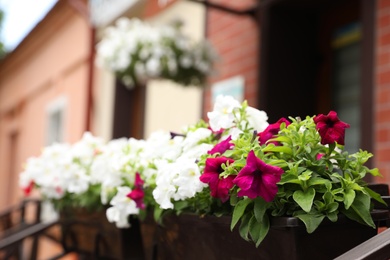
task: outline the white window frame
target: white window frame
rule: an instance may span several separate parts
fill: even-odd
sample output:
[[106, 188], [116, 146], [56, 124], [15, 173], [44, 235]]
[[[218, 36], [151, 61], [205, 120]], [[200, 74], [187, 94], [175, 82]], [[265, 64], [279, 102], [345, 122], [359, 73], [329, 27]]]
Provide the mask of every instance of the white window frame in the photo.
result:
[[[46, 108], [46, 119], [47, 124], [45, 141], [46, 145], [50, 145], [56, 142], [64, 142], [65, 126], [65, 120], [67, 105], [67, 100], [65, 96], [61, 96], [48, 104]], [[60, 119], [58, 122], [54, 122], [56, 114], [60, 114]]]

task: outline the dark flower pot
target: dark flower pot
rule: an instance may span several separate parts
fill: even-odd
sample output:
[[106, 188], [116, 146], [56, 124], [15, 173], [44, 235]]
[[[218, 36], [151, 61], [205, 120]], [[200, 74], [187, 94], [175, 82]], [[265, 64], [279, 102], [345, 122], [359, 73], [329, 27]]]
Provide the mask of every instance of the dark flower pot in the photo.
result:
[[118, 229], [113, 223], [109, 223], [105, 214], [105, 210], [95, 211], [91, 212], [84, 209], [68, 209], [61, 211], [60, 216], [62, 231], [62, 242], [65, 252], [75, 252], [80, 254], [88, 259], [115, 259], [120, 260], [125, 259], [144, 260], [144, 251], [139, 221], [135, 218], [131, 218], [131, 228]]
[[[377, 230], [367, 226], [356, 223], [340, 216], [339, 221], [335, 223], [325, 221], [314, 233], [308, 234], [303, 223], [296, 218], [286, 217], [275, 218], [271, 220], [271, 228], [267, 236], [257, 249], [253, 242], [248, 242], [241, 238], [237, 230], [230, 232], [230, 217], [222, 217], [206, 216], [202, 218], [195, 215], [183, 214], [179, 216], [171, 215], [164, 218], [163, 226], [159, 226], [157, 232], [157, 259], [164, 260], [180, 259], [193, 260], [204, 259], [210, 260], [229, 259], [267, 259], [272, 260], [317, 259], [333, 259], [377, 234]], [[388, 216], [387, 212], [372, 217], [376, 218], [384, 218]]]

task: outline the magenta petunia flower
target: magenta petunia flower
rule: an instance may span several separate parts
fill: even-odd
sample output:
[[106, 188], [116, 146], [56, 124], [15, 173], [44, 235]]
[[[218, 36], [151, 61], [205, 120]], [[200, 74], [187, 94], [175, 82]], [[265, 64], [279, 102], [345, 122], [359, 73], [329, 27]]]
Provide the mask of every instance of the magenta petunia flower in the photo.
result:
[[135, 201], [136, 205], [136, 207], [141, 209], [145, 209], [144, 198], [144, 190], [138, 187], [134, 189], [128, 194], [127, 193], [127, 197]]
[[234, 146], [234, 144], [230, 142], [232, 139], [230, 135], [229, 137], [217, 144], [210, 150], [209, 149], [208, 154], [212, 154], [210, 155], [217, 153], [223, 154], [226, 150], [229, 150], [233, 148]]
[[139, 187], [142, 188], [144, 184], [144, 182], [141, 177], [139, 173], [137, 172], [136, 171], [135, 180], [135, 187]]
[[200, 177], [200, 181], [209, 185], [211, 192], [211, 197], [219, 198], [222, 202], [226, 202], [229, 198], [229, 191], [233, 186], [233, 181], [235, 177], [231, 175], [226, 177], [220, 177], [220, 175], [223, 171], [222, 164], [233, 163], [234, 161], [233, 159], [225, 157], [218, 157], [214, 158], [210, 158], [206, 159], [206, 165], [203, 173]]
[[321, 114], [314, 117], [314, 121], [316, 125], [316, 129], [317, 129], [321, 137], [321, 144], [325, 145], [328, 144], [332, 144], [336, 142], [339, 144], [344, 145], [345, 143], [344, 139], [345, 137], [345, 129], [350, 127], [350, 125], [344, 122], [339, 119], [336, 112], [330, 111], [327, 116]]
[[144, 182], [141, 177], [139, 173], [137, 171], [135, 178], [135, 187], [128, 195], [127, 193], [127, 197], [135, 201], [136, 205], [136, 207], [141, 209], [145, 209], [144, 198], [145, 194], [144, 193], [143, 186]]
[[28, 186], [22, 188], [23, 192], [25, 196], [29, 196], [31, 193], [33, 189], [35, 184], [33, 183], [35, 182], [31, 181], [30, 180], [29, 185], [26, 185]]
[[257, 158], [253, 150], [251, 150], [248, 155], [247, 159], [247, 163], [241, 170], [233, 182], [235, 184], [241, 189], [238, 193], [238, 196], [241, 197], [246, 196], [252, 199], [258, 197], [262, 197], [265, 201], [269, 202], [273, 200], [278, 191], [277, 184], [280, 180], [281, 176], [284, 172], [280, 167], [269, 165]]
[[[286, 118], [280, 118], [276, 123], [268, 125], [268, 127], [262, 132], [258, 134], [259, 138], [259, 142], [261, 146], [262, 145], [265, 144], [268, 140], [273, 138], [273, 137], [277, 135], [280, 130], [280, 125], [283, 123], [285, 123], [287, 127], [290, 123]], [[276, 145], [281, 145], [277, 142], [272, 142]]]
[[321, 153], [318, 153], [316, 156], [316, 160], [320, 160], [325, 154]]

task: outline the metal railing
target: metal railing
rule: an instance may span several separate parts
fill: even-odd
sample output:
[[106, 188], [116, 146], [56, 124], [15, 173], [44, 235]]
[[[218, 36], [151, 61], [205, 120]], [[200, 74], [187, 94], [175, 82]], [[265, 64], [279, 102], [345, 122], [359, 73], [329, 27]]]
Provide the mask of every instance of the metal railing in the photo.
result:
[[[348, 251], [335, 259], [336, 260], [386, 260], [390, 259], [390, 216], [385, 220], [381, 221], [376, 225], [380, 228], [387, 228], [372, 238], [368, 240], [356, 247]], [[380, 194], [382, 198], [387, 204], [387, 206], [379, 203], [374, 202], [375, 209], [384, 210], [390, 210], [390, 202], [389, 189], [388, 185], [384, 184], [373, 184], [368, 186]]]

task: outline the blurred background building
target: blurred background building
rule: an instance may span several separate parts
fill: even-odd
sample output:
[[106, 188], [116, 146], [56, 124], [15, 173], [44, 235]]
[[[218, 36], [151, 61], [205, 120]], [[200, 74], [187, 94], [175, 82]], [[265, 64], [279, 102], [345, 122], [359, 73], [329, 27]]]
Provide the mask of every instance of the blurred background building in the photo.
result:
[[[194, 123], [212, 109], [213, 99], [219, 94], [229, 94], [267, 112], [271, 124], [281, 117], [314, 115], [336, 110], [340, 118], [352, 126], [347, 131], [346, 149], [354, 151], [360, 147], [371, 152], [376, 156], [368, 163], [379, 168], [384, 178], [369, 181], [390, 183], [390, 0], [214, 0], [173, 0], [169, 1], [147, 0], [59, 0], [47, 14], [12, 52], [0, 61], [0, 193], [0, 209], [18, 202], [23, 197], [18, 188], [18, 176], [26, 159], [40, 153], [42, 147], [57, 141], [71, 143], [79, 140], [85, 130], [109, 140], [123, 136], [145, 138], [153, 131], [160, 129], [178, 131], [181, 126]], [[219, 59], [215, 66], [216, 73], [210, 77], [205, 88], [189, 87], [185, 88], [166, 80], [149, 80], [144, 88], [129, 90], [117, 82], [113, 73], [103, 70], [95, 65], [95, 46], [99, 42], [102, 30], [123, 16], [131, 18], [136, 17], [154, 24], [167, 24], [173, 19], [183, 20], [185, 32], [194, 39], [208, 38], [218, 52]]]

